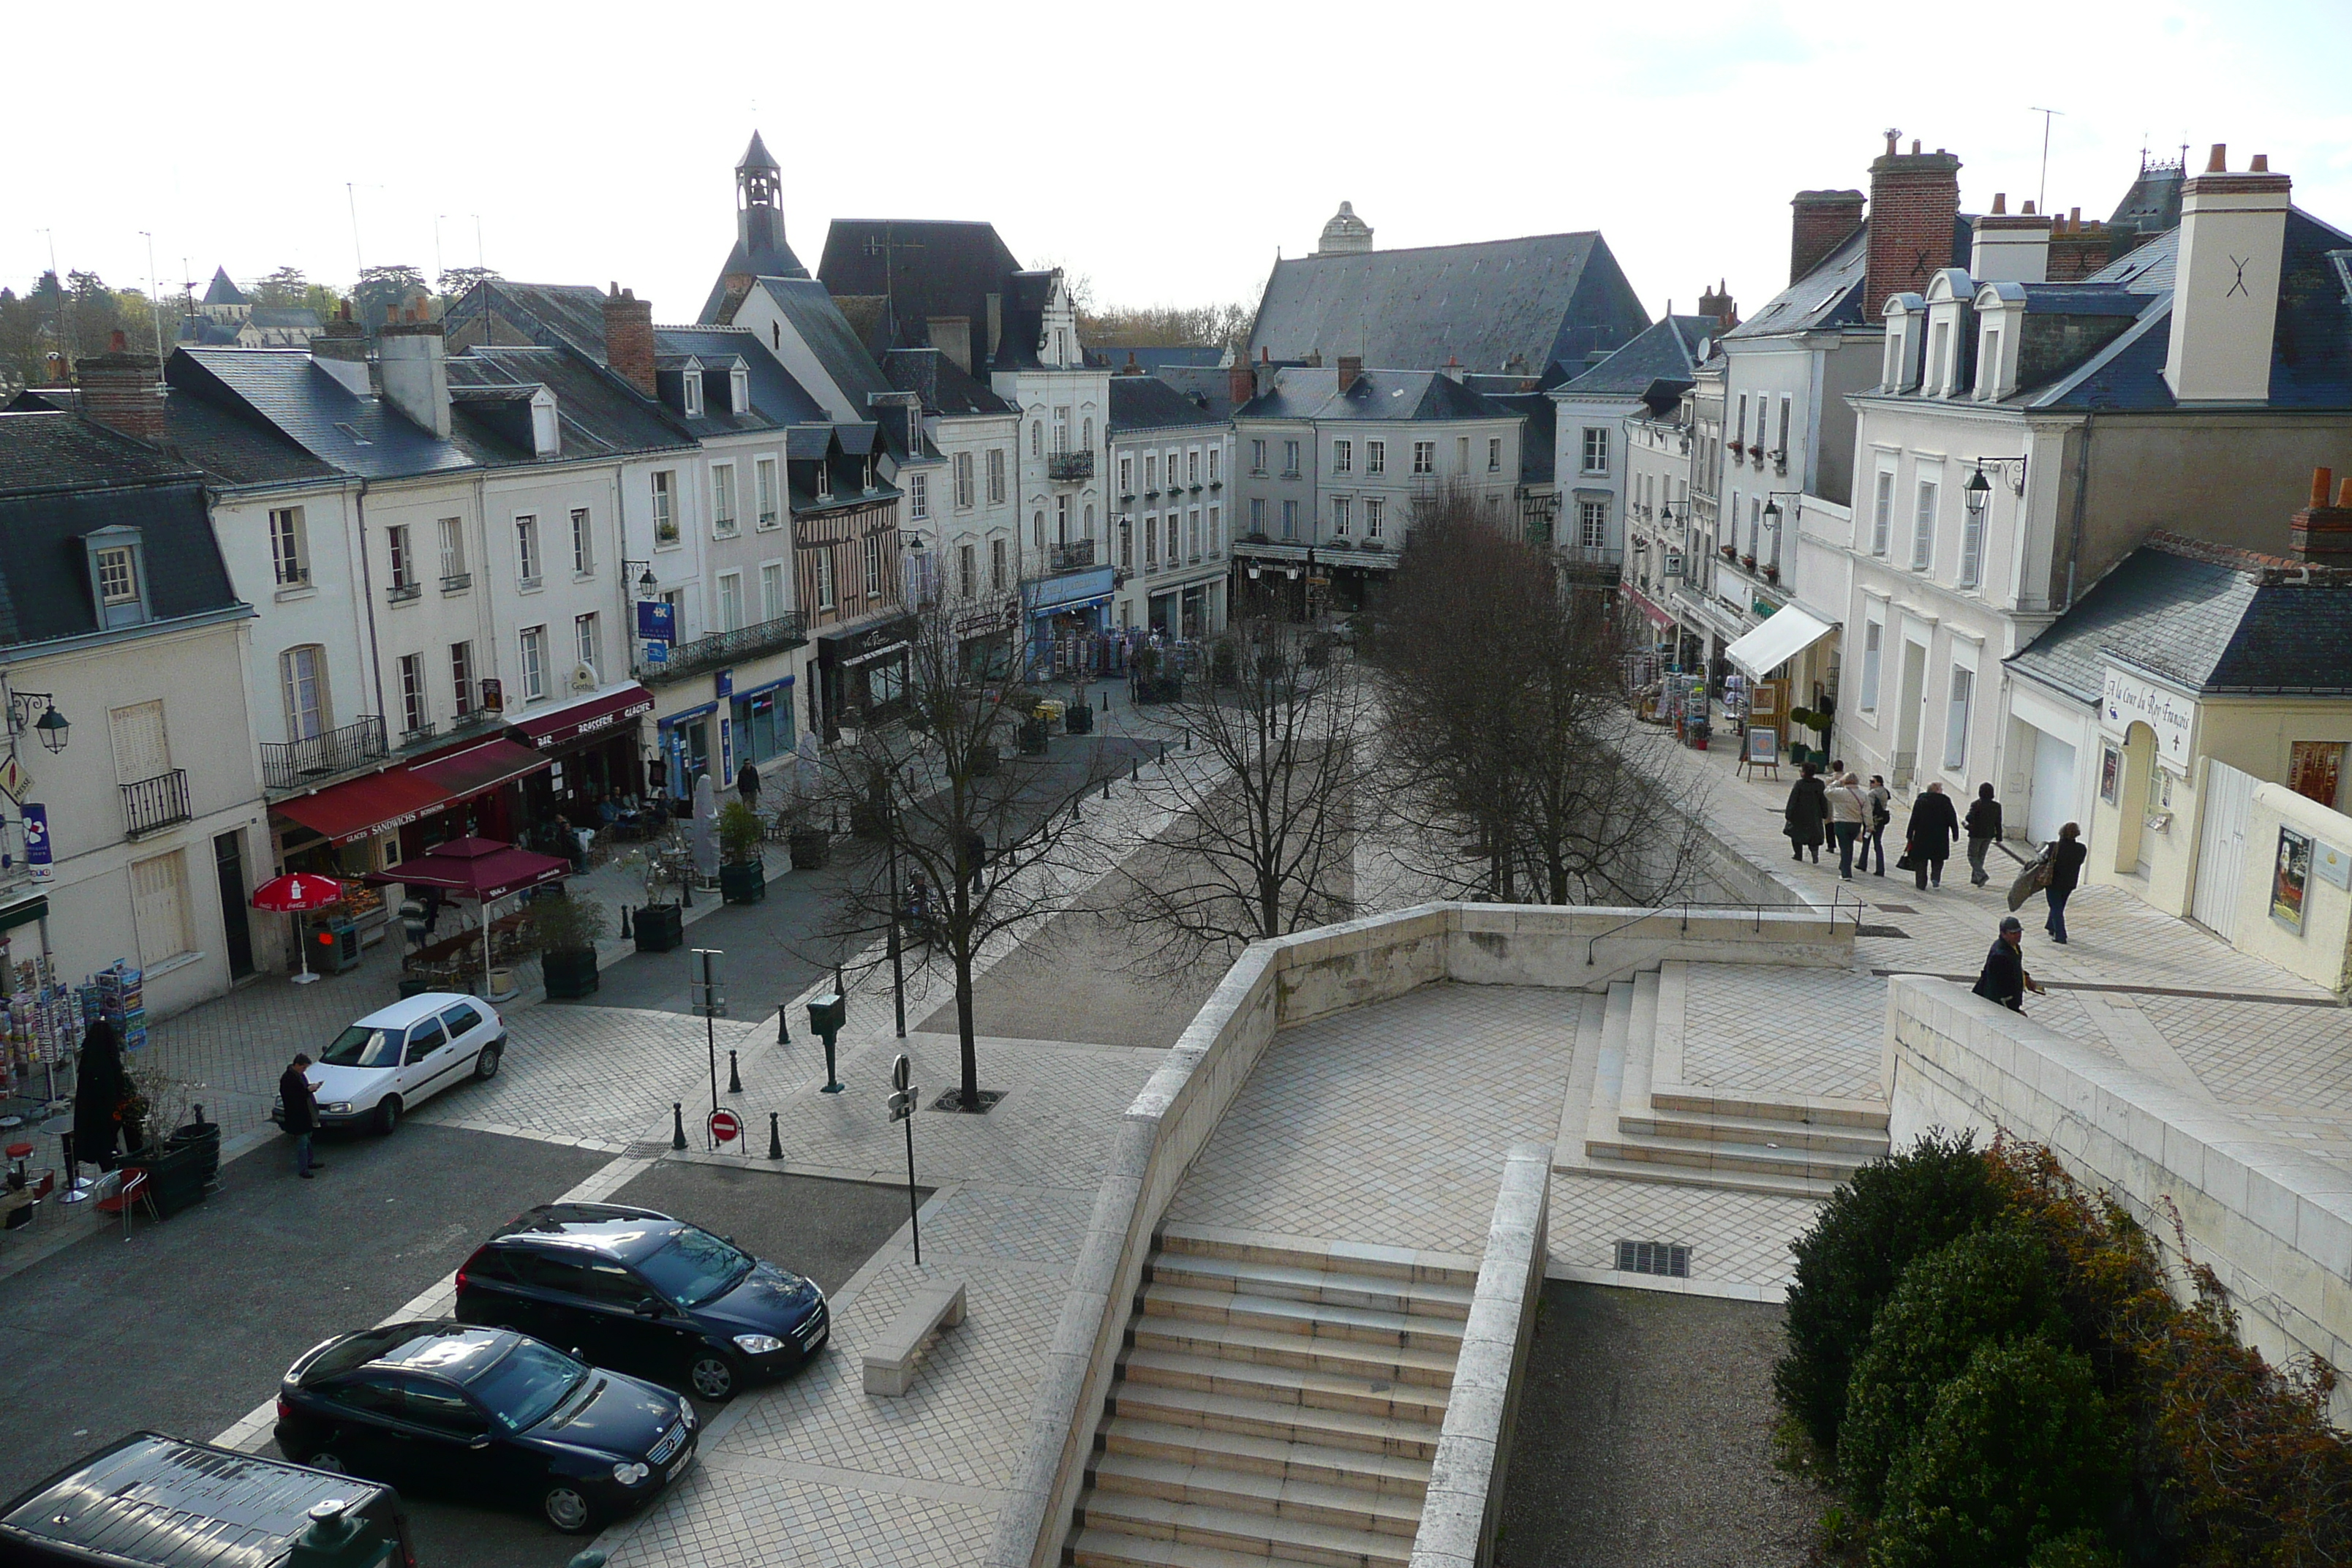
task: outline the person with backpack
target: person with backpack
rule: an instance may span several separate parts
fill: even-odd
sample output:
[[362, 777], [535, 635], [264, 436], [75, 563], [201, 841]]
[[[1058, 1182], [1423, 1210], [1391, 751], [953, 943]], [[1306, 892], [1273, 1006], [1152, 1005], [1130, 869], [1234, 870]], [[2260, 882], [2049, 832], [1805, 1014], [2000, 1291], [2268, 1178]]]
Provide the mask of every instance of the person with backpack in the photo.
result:
[[1990, 782], [1980, 784], [1978, 798], [1969, 805], [1963, 826], [1967, 840], [1971, 885], [1981, 888], [1990, 879], [1983, 863], [1989, 847], [2002, 837], [2002, 812]]
[[1854, 847], [1864, 828], [1871, 806], [1861, 790], [1858, 775], [1849, 773], [1837, 775], [1827, 790], [1831, 834], [1840, 851], [1840, 879], [1853, 880]]
[[1876, 856], [1875, 875], [1883, 877], [1887, 873], [1884, 848], [1884, 837], [1891, 822], [1891, 795], [1882, 775], [1873, 774], [1865, 796], [1867, 806], [1864, 832], [1860, 838], [1864, 868], [1868, 868], [1874, 848]]

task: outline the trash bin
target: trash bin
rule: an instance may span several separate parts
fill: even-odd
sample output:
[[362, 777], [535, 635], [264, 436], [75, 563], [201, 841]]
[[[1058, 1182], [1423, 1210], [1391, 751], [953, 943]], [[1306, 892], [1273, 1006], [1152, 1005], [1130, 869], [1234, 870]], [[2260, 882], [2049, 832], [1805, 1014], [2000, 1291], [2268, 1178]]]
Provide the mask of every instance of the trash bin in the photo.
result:
[[355, 923], [344, 919], [331, 919], [313, 926], [310, 967], [314, 973], [346, 973], [357, 968], [361, 961], [360, 935]]

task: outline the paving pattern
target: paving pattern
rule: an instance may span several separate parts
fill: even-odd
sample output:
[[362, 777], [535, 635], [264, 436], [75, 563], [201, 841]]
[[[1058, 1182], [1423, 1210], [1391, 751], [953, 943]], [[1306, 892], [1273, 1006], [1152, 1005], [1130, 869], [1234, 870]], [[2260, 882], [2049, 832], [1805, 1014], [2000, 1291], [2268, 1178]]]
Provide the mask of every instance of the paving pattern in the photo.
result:
[[1776, 1300], [1793, 1277], [1790, 1244], [1814, 1222], [1820, 1206], [1810, 1199], [1601, 1178], [1554, 1173], [1549, 1228], [1550, 1276], [1608, 1284], [1635, 1283], [1662, 1289], [1662, 1281], [1617, 1273], [1616, 1242], [1623, 1240], [1659, 1242], [1689, 1247], [1689, 1279], [1710, 1294]]
[[1689, 964], [1683, 1081], [1712, 1088], [1789, 1095], [1876, 1099], [1885, 1008], [1885, 980], [1865, 973], [1735, 964]]

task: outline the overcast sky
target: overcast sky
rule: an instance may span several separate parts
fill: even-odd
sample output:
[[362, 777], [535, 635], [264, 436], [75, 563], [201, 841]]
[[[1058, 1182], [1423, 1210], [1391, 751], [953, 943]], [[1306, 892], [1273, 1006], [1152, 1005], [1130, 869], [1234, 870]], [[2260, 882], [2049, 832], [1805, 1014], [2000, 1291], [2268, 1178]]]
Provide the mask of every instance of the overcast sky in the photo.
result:
[[2265, 152], [2307, 212], [2352, 229], [2352, 0], [1998, 0], [1958, 8], [1818, 0], [1593, 5], [1579, 0], [1312, 7], [1283, 0], [1024, 11], [965, 4], [711, 8], [478, 3], [415, 11], [277, 5], [10, 8], [12, 85], [43, 107], [0, 163], [0, 282], [23, 291], [50, 262], [143, 288], [149, 230], [164, 288], [222, 266], [245, 281], [284, 263], [347, 284], [359, 261], [436, 266], [480, 259], [512, 279], [631, 285], [664, 321], [690, 321], [732, 241], [732, 167], [756, 124], [783, 165], [788, 237], [813, 269], [833, 216], [989, 218], [1024, 263], [1057, 262], [1090, 277], [1098, 303], [1254, 301], [1275, 254], [1304, 254], [1340, 199], [1351, 199], [1381, 249], [1598, 227], [1654, 316], [1722, 275], [1748, 310], [1786, 282], [1790, 195], [1801, 187], [1864, 186], [1885, 127], [1959, 154], [1965, 207], [2034, 194], [2050, 107], [2049, 204], [2105, 217], [2135, 174], [2143, 143], [2168, 156], [2226, 141], [2232, 168]]

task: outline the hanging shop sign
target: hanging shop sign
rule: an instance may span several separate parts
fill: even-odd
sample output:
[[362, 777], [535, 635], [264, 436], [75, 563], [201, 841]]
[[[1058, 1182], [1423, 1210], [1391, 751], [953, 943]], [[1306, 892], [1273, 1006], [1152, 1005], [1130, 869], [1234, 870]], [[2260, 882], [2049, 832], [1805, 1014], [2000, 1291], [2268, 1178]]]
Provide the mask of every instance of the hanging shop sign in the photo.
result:
[[2127, 739], [2129, 728], [2135, 722], [2147, 723], [2156, 737], [2158, 758], [2163, 767], [2179, 777], [2188, 775], [2199, 704], [2191, 699], [2109, 665], [2105, 670], [2099, 713], [2101, 730], [2120, 739]]

